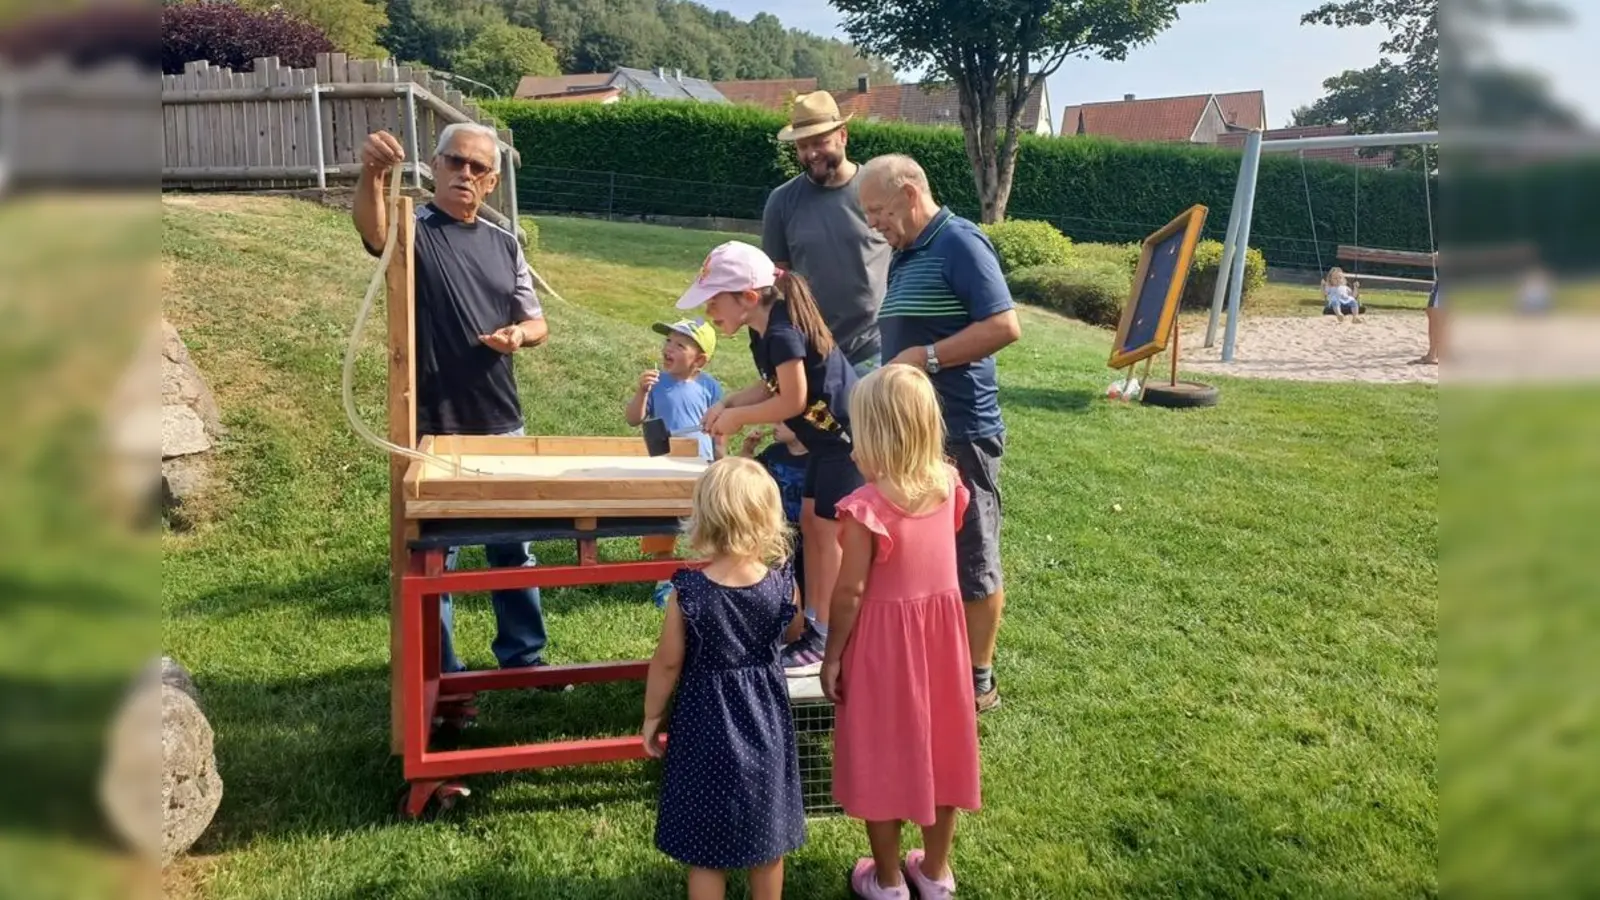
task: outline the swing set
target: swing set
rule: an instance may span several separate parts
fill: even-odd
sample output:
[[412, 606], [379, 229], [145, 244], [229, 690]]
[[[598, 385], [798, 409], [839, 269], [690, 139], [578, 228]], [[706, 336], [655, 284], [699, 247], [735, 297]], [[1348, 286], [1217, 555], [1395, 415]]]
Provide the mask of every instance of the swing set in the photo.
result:
[[[1336, 245], [1335, 257], [1340, 263], [1351, 263], [1351, 285], [1354, 295], [1359, 303], [1361, 279], [1403, 289], [1431, 290], [1438, 279], [1438, 255], [1433, 216], [1428, 148], [1424, 144], [1421, 149], [1424, 190], [1429, 237], [1429, 251], [1387, 249], [1361, 246], [1359, 240], [1360, 208], [1360, 166], [1354, 166], [1354, 204], [1353, 243]], [[1301, 149], [1298, 153], [1318, 274], [1326, 273], [1305, 162], [1305, 150]], [[1431, 277], [1426, 278], [1371, 274], [1363, 276], [1361, 272], [1362, 263], [1421, 269], [1427, 270]]]
[[[1412, 146], [1424, 146], [1424, 183], [1427, 199], [1430, 252], [1361, 247], [1357, 229], [1352, 244], [1336, 246], [1335, 258], [1351, 262], [1357, 276], [1362, 264], [1427, 267], [1433, 280], [1379, 275], [1364, 276], [1369, 280], [1398, 285], [1419, 287], [1437, 282], [1437, 244], [1435, 239], [1426, 146], [1439, 144], [1439, 131], [1364, 135], [1338, 135], [1266, 141], [1260, 129], [1248, 133], [1229, 221], [1204, 346], [1213, 347], [1224, 306], [1228, 312], [1220, 361], [1233, 363], [1247, 247], [1248, 249], [1261, 155], [1270, 152], [1299, 152], [1319, 270], [1324, 263], [1317, 239], [1308, 178], [1305, 174], [1304, 150]], [[1356, 216], [1358, 229], [1360, 180], [1357, 166], [1355, 184], [1357, 201]]]

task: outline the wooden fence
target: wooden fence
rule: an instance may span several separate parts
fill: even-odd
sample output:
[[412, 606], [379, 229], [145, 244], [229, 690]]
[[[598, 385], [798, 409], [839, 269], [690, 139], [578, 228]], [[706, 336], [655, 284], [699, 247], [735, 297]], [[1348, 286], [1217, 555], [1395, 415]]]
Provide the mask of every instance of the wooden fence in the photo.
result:
[[485, 202], [485, 217], [507, 227], [516, 220], [515, 170], [520, 161], [509, 130], [500, 128], [459, 91], [429, 72], [372, 60], [350, 60], [342, 53], [318, 54], [315, 69], [285, 68], [276, 57], [255, 59], [252, 72], [236, 72], [201, 61], [188, 63], [182, 75], [163, 75], [161, 88], [163, 133], [162, 186], [166, 189], [249, 190], [323, 188], [333, 184], [353, 184], [361, 172], [360, 149], [370, 132], [386, 130], [399, 139], [406, 152], [405, 179], [414, 188], [431, 187], [432, 173], [428, 164], [441, 131], [453, 122], [476, 122], [496, 128], [501, 144], [501, 183]]
[[156, 149], [155, 119], [148, 115], [148, 101], [154, 94], [152, 73], [128, 61], [114, 61], [90, 68], [76, 66], [58, 57], [31, 64], [26, 68], [13, 68], [0, 58], [0, 193], [16, 189], [101, 187], [147, 189]]

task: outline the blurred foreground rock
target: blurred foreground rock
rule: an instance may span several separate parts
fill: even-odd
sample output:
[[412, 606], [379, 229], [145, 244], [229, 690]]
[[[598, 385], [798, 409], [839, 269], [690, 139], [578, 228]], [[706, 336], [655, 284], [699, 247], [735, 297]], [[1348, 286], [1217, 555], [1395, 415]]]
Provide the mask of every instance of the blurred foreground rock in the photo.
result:
[[135, 849], [164, 866], [194, 845], [210, 824], [222, 799], [223, 784], [216, 767], [213, 731], [203, 712], [190, 675], [174, 661], [165, 657], [144, 672], [113, 722], [99, 792], [106, 815], [116, 833]]

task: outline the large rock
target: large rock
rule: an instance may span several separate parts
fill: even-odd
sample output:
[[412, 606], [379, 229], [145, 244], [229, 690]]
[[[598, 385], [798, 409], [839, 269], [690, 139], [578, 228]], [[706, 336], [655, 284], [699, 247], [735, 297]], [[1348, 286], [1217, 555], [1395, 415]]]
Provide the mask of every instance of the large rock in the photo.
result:
[[[223, 432], [219, 410], [213, 394], [195, 366], [182, 339], [174, 327], [164, 319], [161, 323], [162, 339], [162, 401], [164, 407], [185, 406], [195, 413], [210, 434], [220, 436]], [[164, 447], [163, 457], [169, 455]]]
[[210, 454], [225, 433], [215, 398], [191, 358], [183, 341], [174, 327], [163, 319], [161, 324], [162, 350], [161, 464], [163, 505], [169, 512], [177, 510], [204, 492], [208, 483]]
[[113, 723], [100, 788], [101, 801], [112, 826], [132, 848], [164, 866], [189, 849], [207, 829], [221, 802], [223, 787], [214, 757], [214, 734], [202, 710], [189, 675], [173, 661], [163, 657], [160, 667], [147, 668]]

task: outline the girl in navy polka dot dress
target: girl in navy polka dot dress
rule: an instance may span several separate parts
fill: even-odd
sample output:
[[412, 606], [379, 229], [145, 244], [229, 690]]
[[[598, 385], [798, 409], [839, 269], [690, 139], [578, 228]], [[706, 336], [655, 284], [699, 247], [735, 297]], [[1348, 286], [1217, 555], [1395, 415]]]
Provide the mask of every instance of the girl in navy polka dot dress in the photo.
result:
[[[647, 676], [643, 731], [646, 752], [664, 761], [655, 839], [658, 849], [689, 867], [688, 892], [691, 900], [724, 896], [726, 870], [747, 868], [753, 900], [781, 897], [784, 856], [803, 845], [806, 836], [796, 743], [780, 656], [783, 634], [797, 612], [794, 582], [787, 558], [790, 547], [779, 489], [767, 472], [750, 459], [730, 456], [711, 465], [695, 486], [688, 536], [693, 551], [709, 561], [702, 570], [682, 569], [672, 579], [661, 637]], [[669, 738], [663, 740], [663, 718], [669, 698], [673, 699]]]

